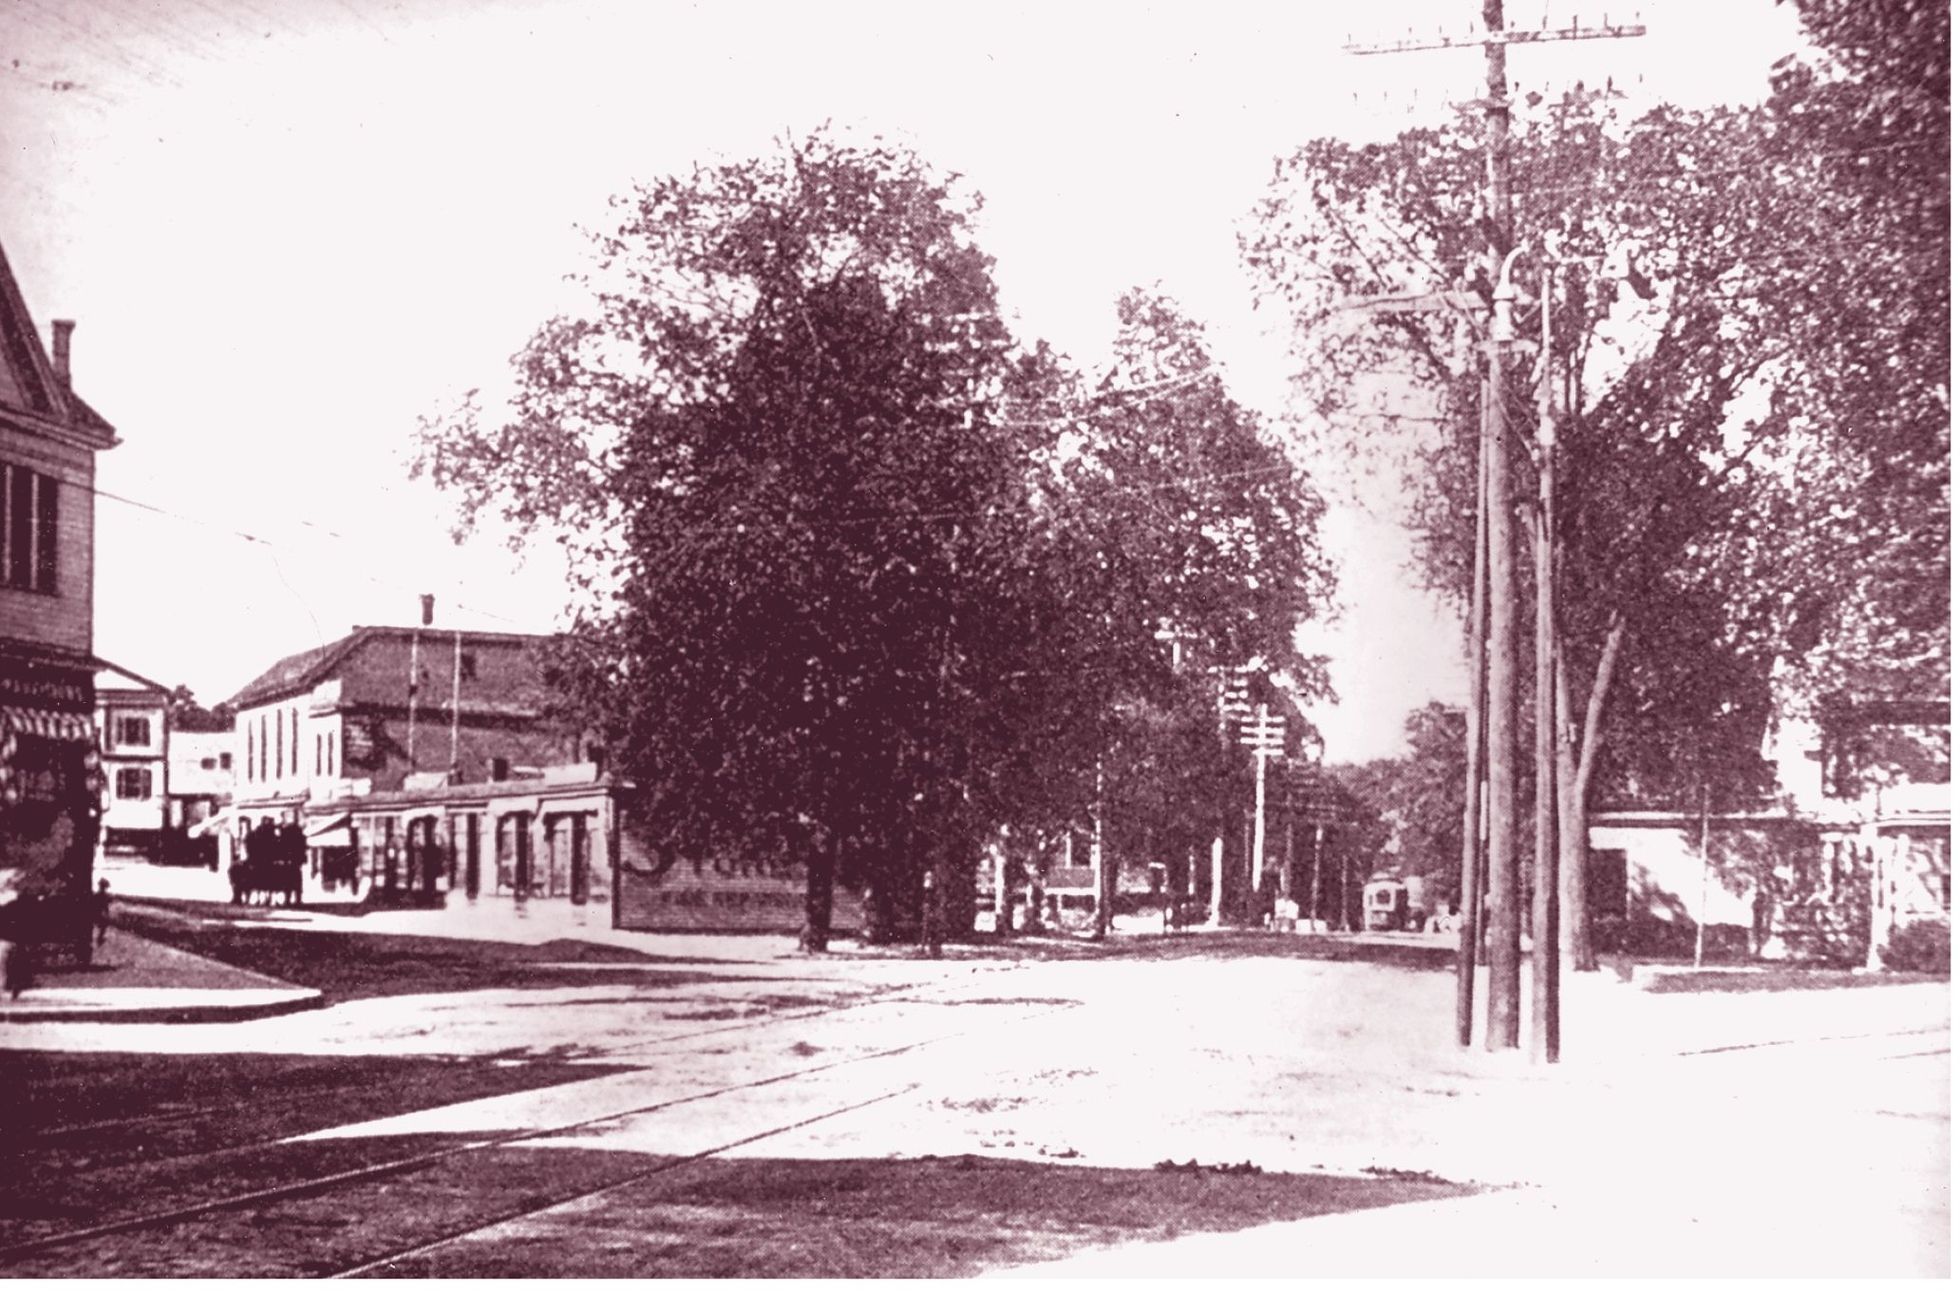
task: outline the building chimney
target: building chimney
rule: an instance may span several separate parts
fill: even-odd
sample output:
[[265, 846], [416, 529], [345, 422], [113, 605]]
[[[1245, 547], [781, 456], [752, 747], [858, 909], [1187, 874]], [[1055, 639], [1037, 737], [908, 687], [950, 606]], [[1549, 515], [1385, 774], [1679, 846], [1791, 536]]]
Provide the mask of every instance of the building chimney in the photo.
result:
[[70, 339], [76, 325], [73, 320], [57, 319], [52, 321], [52, 362], [55, 374], [64, 388], [71, 387], [70, 356]]
[[435, 597], [431, 594], [421, 594], [420, 598], [421, 612], [421, 622], [423, 626], [432, 626]]

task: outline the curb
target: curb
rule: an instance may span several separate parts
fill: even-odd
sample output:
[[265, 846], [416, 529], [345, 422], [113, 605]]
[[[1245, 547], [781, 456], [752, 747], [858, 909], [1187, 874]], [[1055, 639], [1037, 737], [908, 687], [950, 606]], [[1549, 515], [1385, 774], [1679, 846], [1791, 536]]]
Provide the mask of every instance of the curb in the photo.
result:
[[0, 1007], [0, 1023], [205, 1023], [236, 1022], [283, 1015], [326, 1007], [326, 996], [317, 992], [308, 992], [279, 1000], [237, 1005], [209, 1004], [131, 1008], [78, 1008], [22, 1009], [12, 1006]]

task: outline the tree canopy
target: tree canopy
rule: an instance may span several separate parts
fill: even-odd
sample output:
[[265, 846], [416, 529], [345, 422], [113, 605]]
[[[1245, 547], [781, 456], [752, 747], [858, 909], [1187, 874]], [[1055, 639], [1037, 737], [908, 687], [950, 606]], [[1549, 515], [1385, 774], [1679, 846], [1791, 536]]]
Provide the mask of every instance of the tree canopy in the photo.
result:
[[[1927, 0], [1798, 0], [1819, 50], [1783, 63], [1763, 104], [1692, 112], [1666, 105], [1632, 116], [1609, 87], [1514, 104], [1512, 230], [1498, 233], [1484, 204], [1486, 147], [1476, 110], [1376, 146], [1312, 141], [1281, 162], [1244, 249], [1266, 293], [1287, 305], [1299, 329], [1299, 390], [1330, 449], [1344, 456], [1401, 447], [1430, 581], [1462, 597], [1468, 593], [1481, 325], [1493, 302], [1485, 251], [1520, 250], [1518, 324], [1525, 360], [1510, 370], [1513, 485], [1529, 485], [1539, 384], [1549, 369], [1558, 442], [1558, 697], [1563, 831], [1580, 834], [1595, 777], [1621, 799], [1680, 805], [1710, 786], [1731, 806], [1762, 800], [1761, 737], [1776, 715], [1814, 716], [1835, 699], [1947, 696], [1949, 662], [1947, 9]], [[1583, 861], [1583, 841], [1566, 843], [1563, 864]]]
[[1319, 502], [1211, 375], [1198, 330], [1161, 297], [1126, 300], [1117, 372], [1090, 388], [1045, 347], [1015, 344], [1001, 324], [989, 260], [971, 235], [978, 199], [903, 149], [843, 142], [825, 130], [767, 155], [658, 180], [622, 198], [585, 281], [591, 313], [546, 324], [515, 361], [515, 395], [495, 414], [471, 395], [454, 413], [423, 423], [418, 471], [458, 493], [464, 530], [499, 512], [524, 532], [550, 532], [574, 550], [573, 593], [583, 605], [554, 665], [563, 700], [611, 742], [613, 765], [639, 788], [635, 819], [660, 841], [682, 850], [743, 849], [804, 862], [810, 871], [810, 944], [826, 935], [833, 873], [866, 887], [876, 933], [917, 912], [921, 872], [937, 867], [964, 887], [981, 845], [1009, 826], [1054, 827], [1082, 817], [1098, 802], [1129, 703], [1189, 709], [1197, 679], [1172, 673], [1158, 630], [1200, 633], [1208, 661], [1279, 648], [1324, 593], [1326, 568], [1314, 544]]

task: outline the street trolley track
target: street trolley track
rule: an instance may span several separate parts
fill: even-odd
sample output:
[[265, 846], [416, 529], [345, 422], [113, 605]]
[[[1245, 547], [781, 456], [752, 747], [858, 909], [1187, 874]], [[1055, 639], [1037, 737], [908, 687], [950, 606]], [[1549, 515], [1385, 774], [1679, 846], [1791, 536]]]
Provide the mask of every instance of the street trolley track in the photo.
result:
[[319, 1275], [331, 1279], [355, 1278], [444, 1247], [472, 1235], [505, 1224], [629, 1188], [657, 1176], [755, 1142], [762, 1141], [906, 1095], [919, 1087], [914, 1083], [848, 1105], [832, 1109], [677, 1158], [668, 1159], [624, 1177], [539, 1201], [531, 1201], [489, 1217], [462, 1225], [414, 1245]]
[[[569, 1123], [511, 1131], [396, 1159], [266, 1188], [260, 1188], [108, 1222], [80, 1227], [0, 1248], [0, 1266], [15, 1264], [26, 1258], [112, 1236], [174, 1225], [206, 1215], [314, 1195], [330, 1190], [394, 1176], [471, 1153], [581, 1132], [591, 1127], [794, 1080], [853, 1065], [891, 1058], [966, 1035], [965, 1031], [943, 1034], [762, 1078], [608, 1112]], [[786, 1123], [749, 1141], [776, 1135], [803, 1125]], [[564, 1197], [529, 1208], [534, 1212], [578, 1198]], [[440, 1240], [449, 1241], [487, 1225], [480, 1222]], [[703, 1157], [744, 1144], [735, 1141], [698, 1154]], [[909, 1087], [864, 1102], [868, 1104], [905, 1094]], [[670, 1161], [642, 1173], [649, 1176], [681, 1162]], [[814, 1122], [858, 1107], [845, 1107], [808, 1120]], [[522, 1216], [523, 1210], [490, 1223]]]
[[[740, 1022], [687, 1030], [616, 1047], [611, 1045], [569, 1058], [560, 1056], [496, 1057], [517, 1063], [538, 1065], [608, 1063], [616, 1056], [624, 1056], [681, 1043], [823, 1017], [878, 1005], [912, 1003], [912, 994], [944, 984], [942, 978], [889, 986], [869, 995], [854, 996], [837, 1003], [817, 1003], [784, 1008]], [[276, 1147], [291, 1138], [289, 1133], [210, 1148], [163, 1152], [134, 1159], [111, 1159], [92, 1167], [66, 1170], [72, 1176], [108, 1175], [123, 1170], [214, 1160]], [[231, 1111], [228, 1105], [70, 1124], [38, 1133], [33, 1142], [24, 1144], [30, 1149], [61, 1140], [118, 1130], [180, 1125], [217, 1117]], [[255, 1103], [260, 1107], [313, 1104], [339, 1094], [333, 1091], [303, 1091], [266, 1098]], [[950, 989], [957, 992], [978, 984], [975, 978]], [[0, 1263], [4, 1263], [14, 1247], [0, 1247]], [[979, 972], [1000, 972], [998, 968]]]
[[[12, 1149], [22, 1158], [45, 1153], [49, 1147], [79, 1137], [85, 1140], [89, 1134], [112, 1134], [118, 1131], [176, 1127], [214, 1119], [235, 1112], [237, 1107], [228, 1103], [214, 1106], [91, 1121], [42, 1130]], [[121, 1170], [216, 1159], [277, 1146], [293, 1137], [291, 1131], [205, 1149], [170, 1150], [118, 1159], [112, 1158], [88, 1167], [65, 1166], [64, 1172], [70, 1176], [109, 1175]], [[314, 1105], [342, 1096], [343, 1088], [305, 1090], [253, 1098], [253, 1110]], [[556, 1057], [540, 1056], [527, 1058], [494, 1057], [494, 1063], [511, 1065], [558, 1066], [574, 1063]], [[459, 1066], [484, 1063], [489, 1057], [467, 1057], [451, 1061]], [[422, 1107], [436, 1110], [446, 1102]]]
[[[625, 1045], [611, 1046], [589, 1058], [604, 1059], [641, 1052], [669, 1045], [805, 1019], [821, 1017], [879, 1005], [914, 1003], [912, 994], [937, 986], [950, 991], [969, 990], [978, 985], [980, 978], [971, 978], [962, 983], [950, 986], [941, 978], [890, 986], [868, 995], [853, 997], [834, 1004], [818, 1003], [775, 1010], [767, 1015], [714, 1027], [674, 1033]], [[1009, 971], [1018, 965], [1011, 963], [973, 971], [977, 974], [991, 974]]]

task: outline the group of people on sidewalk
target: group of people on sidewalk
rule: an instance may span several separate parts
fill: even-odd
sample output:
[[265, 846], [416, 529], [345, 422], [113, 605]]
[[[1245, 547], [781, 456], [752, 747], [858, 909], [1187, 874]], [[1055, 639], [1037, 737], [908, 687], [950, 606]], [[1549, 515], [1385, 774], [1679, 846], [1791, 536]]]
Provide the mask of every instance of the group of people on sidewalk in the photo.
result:
[[296, 904], [300, 899], [308, 846], [305, 835], [298, 823], [289, 818], [276, 826], [270, 817], [262, 817], [244, 838], [244, 861], [233, 864], [230, 874], [235, 903], [243, 903], [255, 894], [263, 894], [269, 902], [275, 894], [284, 894], [288, 904]]

